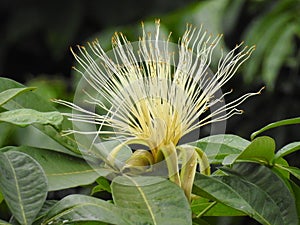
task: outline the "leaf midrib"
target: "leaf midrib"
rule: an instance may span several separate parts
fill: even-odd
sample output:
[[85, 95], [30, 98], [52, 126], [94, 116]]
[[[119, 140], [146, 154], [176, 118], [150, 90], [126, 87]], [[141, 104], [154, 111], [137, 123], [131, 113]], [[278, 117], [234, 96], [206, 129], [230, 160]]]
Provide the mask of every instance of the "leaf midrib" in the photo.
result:
[[[237, 192], [232, 187], [225, 183], [220, 181], [219, 180], [212, 177], [210, 177], [219, 183], [223, 183], [221, 184], [226, 185], [226, 187], [236, 194], [236, 195], [242, 199], [246, 202], [247, 202], [244, 197], [243, 197]], [[273, 225], [271, 224], [261, 215], [260, 214], [257, 210], [255, 210], [252, 206], [248, 204], [249, 208], [250, 206], [252, 210], [253, 209], [256, 215], [261, 219], [268, 225]], [[278, 207], [277, 205], [272, 198], [270, 198], [275, 204]], [[270, 197], [268, 193], [265, 194], [269, 197]], [[222, 203], [226, 205], [228, 204]], [[255, 186], [257, 187], [256, 184]], [[280, 212], [280, 209], [279, 210]]]
[[17, 181], [17, 177], [13, 166], [10, 160], [6, 155], [5, 153], [4, 155], [6, 158], [8, 163], [12, 170], [14, 176], [15, 186], [17, 190], [17, 196], [20, 203], [21, 213], [22, 217], [24, 221], [24, 224], [27, 225], [28, 223], [24, 210], [22, 198], [20, 194], [20, 190], [19, 183]]
[[137, 189], [141, 195], [147, 207], [147, 209], [148, 209], [152, 220], [154, 224], [154, 225], [158, 225], [158, 224], [155, 217], [151, 207], [148, 201], [146, 196], [142, 190], [139, 185], [135, 180], [128, 176], [127, 178], [131, 180], [136, 186]]

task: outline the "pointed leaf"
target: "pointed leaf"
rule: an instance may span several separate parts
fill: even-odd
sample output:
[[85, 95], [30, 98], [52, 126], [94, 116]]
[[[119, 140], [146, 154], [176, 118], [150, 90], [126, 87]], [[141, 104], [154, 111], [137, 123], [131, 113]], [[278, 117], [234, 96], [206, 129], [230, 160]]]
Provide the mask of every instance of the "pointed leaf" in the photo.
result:
[[279, 165], [277, 163], [276, 167], [277, 167], [288, 172], [294, 176], [298, 179], [300, 180], [300, 169], [296, 167], [289, 166], [285, 166]]
[[[296, 208], [295, 201], [291, 193], [283, 180], [276, 174], [272, 172], [272, 170], [267, 167], [254, 163], [241, 163], [233, 166], [231, 170], [227, 171], [240, 177], [250, 182], [262, 190], [267, 193], [267, 194], [272, 200], [276, 204], [280, 211], [280, 215], [284, 222], [283, 224], [298, 224]], [[272, 185], [269, 184], [272, 183]]]
[[287, 171], [281, 168], [282, 166], [284, 167], [289, 166], [288, 162], [285, 159], [281, 158], [275, 158], [273, 161], [273, 166], [270, 168], [276, 173], [280, 173], [277, 175], [281, 175], [285, 178], [289, 179], [290, 177], [290, 173]]
[[13, 88], [0, 92], [0, 106], [4, 104], [16, 96], [25, 92], [31, 91], [35, 89], [36, 88], [30, 87], [26, 87], [24, 88]]
[[112, 204], [103, 200], [92, 197], [81, 195], [69, 195], [61, 200], [53, 206], [44, 219], [42, 224], [56, 223], [59, 224], [67, 223], [72, 224], [78, 222], [87, 222], [91, 221], [104, 222], [111, 224], [119, 224], [117, 225], [129, 224], [124, 222], [124, 220], [120, 217], [119, 210]]
[[225, 159], [223, 163], [225, 165], [229, 165], [233, 164], [236, 160], [240, 159], [241, 160], [252, 161], [256, 161], [262, 163], [269, 164], [273, 161], [275, 154], [275, 141], [271, 138], [267, 136], [262, 136], [264, 137], [259, 137], [253, 140], [250, 145], [246, 148], [238, 155], [231, 155], [226, 158]]
[[22, 224], [27, 225], [31, 224], [40, 210], [46, 198], [47, 194], [47, 180], [45, 175], [40, 165], [33, 159], [29, 156], [23, 153], [14, 151], [7, 151], [9, 152], [0, 153], [0, 187], [6, 202], [12, 213], [15, 218]]
[[[236, 185], [240, 184], [239, 185], [238, 189], [232, 188], [231, 185], [227, 184], [222, 177], [217, 177], [211, 176], [211, 177], [200, 174], [197, 173], [195, 179], [193, 193], [215, 200], [235, 209], [239, 210], [245, 213], [250, 216], [254, 217], [255, 215], [260, 213], [255, 210], [251, 205], [250, 198], [251, 197], [243, 196], [239, 193], [241, 188], [245, 188], [244, 190], [246, 194], [245, 190], [250, 191], [250, 186], [244, 184], [242, 180], [235, 179]], [[228, 177], [225, 178], [229, 179]]]
[[[48, 111], [55, 111], [56, 109], [52, 106], [50, 101], [45, 100], [39, 96], [32, 92], [27, 92], [20, 95], [16, 96], [4, 105], [2, 107], [8, 110], [11, 110], [23, 108], [30, 108], [39, 111], [47, 112]], [[7, 78], [1, 77], [0, 78], [0, 92], [6, 91], [6, 90], [14, 88], [26, 88], [25, 86], [13, 80]]]
[[229, 176], [213, 177], [208, 177], [203, 175], [197, 174], [195, 182], [195, 187], [194, 192], [197, 194], [203, 194], [215, 199], [224, 204], [236, 209], [244, 212], [258, 221], [263, 224], [274, 225], [289, 225], [298, 224], [298, 222], [294, 199], [282, 180], [269, 169], [258, 164], [250, 163], [243, 163], [238, 165], [234, 165], [233, 170], [227, 168], [226, 172], [232, 171]]
[[268, 130], [271, 129], [281, 126], [290, 125], [300, 124], [300, 117], [296, 117], [298, 118], [294, 118], [282, 120], [269, 124], [257, 131], [251, 134], [251, 139], [253, 139], [258, 135], [263, 132]]
[[29, 109], [15, 109], [17, 110], [13, 110], [0, 113], [0, 122], [6, 122], [14, 124], [23, 127], [33, 124], [52, 125], [56, 127], [57, 127], [61, 124], [63, 120], [63, 116], [57, 111], [49, 112], [40, 112], [35, 110]]
[[194, 145], [201, 149], [203, 151], [204, 151], [208, 158], [211, 164], [212, 163], [222, 163], [223, 159], [227, 156], [231, 154], [238, 154], [246, 148], [250, 143], [250, 142], [238, 136], [234, 135], [215, 135], [207, 137], [206, 137], [199, 140], [190, 144], [190, 145]]
[[280, 158], [290, 154], [296, 151], [300, 150], [300, 142], [292, 142], [294, 143], [290, 143], [283, 147], [279, 150], [276, 152], [275, 157], [276, 158]]
[[145, 224], [162, 225], [179, 224], [181, 225], [192, 224], [192, 218], [190, 206], [182, 190], [178, 186], [171, 182], [162, 178], [156, 177], [118, 177], [113, 180], [111, 187], [114, 201], [116, 205], [122, 213], [123, 217], [132, 224]]
[[[56, 111], [56, 108], [52, 106], [51, 102], [46, 100], [34, 93], [30, 92], [26, 92], [21, 95], [17, 96], [2, 106], [5, 110], [13, 110], [17, 109], [28, 108], [42, 112], [47, 112]], [[50, 137], [57, 142], [69, 150], [75, 153], [80, 153], [78, 149], [76, 141], [70, 136], [62, 136], [57, 130], [50, 126], [46, 126], [35, 124], [34, 126], [40, 130], [46, 135]], [[8, 78], [0, 77], [0, 92], [13, 88], [26, 88], [21, 84]]]
[[265, 166], [259, 165], [255, 163], [242, 163], [236, 165], [232, 168], [235, 173], [239, 173], [243, 178], [253, 183], [262, 190], [264, 190], [278, 206], [280, 210], [280, 214], [283, 220], [284, 220], [284, 224], [298, 224], [299, 222], [297, 218], [297, 215], [295, 201], [292, 194], [289, 190], [283, 179], [279, 176], [277, 174], [273, 173], [271, 169]]
[[30, 147], [20, 146], [21, 147], [10, 148], [15, 151], [20, 151], [25, 153], [29, 155], [37, 161], [42, 167], [48, 179], [48, 185], [49, 191], [60, 190], [78, 186], [90, 184], [94, 182], [100, 175], [105, 176], [112, 171], [104, 170], [99, 164], [98, 168], [93, 168], [83, 159], [75, 157], [61, 153], [49, 150]]

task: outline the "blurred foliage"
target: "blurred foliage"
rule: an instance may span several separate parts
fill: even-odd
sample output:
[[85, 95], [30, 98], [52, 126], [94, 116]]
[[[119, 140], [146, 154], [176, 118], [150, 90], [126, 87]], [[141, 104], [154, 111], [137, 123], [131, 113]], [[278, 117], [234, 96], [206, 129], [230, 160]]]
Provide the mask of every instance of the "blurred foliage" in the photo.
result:
[[141, 2], [137, 0], [125, 1], [102, 1], [92, 0], [88, 1], [78, 0], [68, 0], [62, 1], [56, 0], [46, 1], [30, 0], [26, 1], [12, 0], [2, 0], [0, 3], [0, 17], [1, 21], [0, 26], [2, 35], [0, 37], [0, 72], [1, 76], [8, 76], [23, 82], [34, 76], [41, 74], [63, 74], [67, 77], [70, 72], [73, 59], [69, 53], [69, 46], [82, 43], [96, 32], [111, 27], [116, 31], [118, 26], [125, 25], [138, 21], [144, 20], [147, 16], [154, 15], [159, 17], [165, 13], [184, 6], [194, 0], [183, 1], [179, 0], [166, 1], [154, 0]]
[[103, 46], [108, 48], [110, 44], [110, 38], [114, 31], [120, 30], [125, 31], [127, 36], [132, 37], [136, 40], [136, 23], [143, 20], [151, 21], [155, 18], [161, 18], [167, 33], [172, 30], [175, 43], [184, 30], [186, 22], [196, 25], [202, 24], [211, 34], [224, 33], [226, 45], [230, 47], [242, 41], [249, 45], [256, 45], [257, 49], [252, 58], [243, 68], [243, 79], [247, 82], [265, 83], [269, 91], [275, 89], [281, 72], [287, 74], [296, 82], [296, 86], [287, 84], [285, 89], [295, 89], [300, 85], [296, 78], [298, 77], [300, 53], [299, 49], [300, 21], [299, 13], [300, 5], [300, 0], [266, 0], [262, 1], [254, 0], [245, 0], [235, 1], [231, 0], [179, 1], [153, 1], [140, 3], [136, 1], [114, 2], [114, 4], [108, 2], [92, 1], [86, 2], [78, 0], [72, 1], [47, 1], [42, 3], [36, 0], [26, 1], [1, 1], [0, 14], [2, 18], [0, 27], [4, 34], [0, 38], [0, 73], [23, 82], [41, 74], [63, 74], [68, 77], [73, 60], [67, 48], [76, 44], [81, 44], [94, 37], [99, 37]]
[[[299, 65], [298, 65], [300, 58], [300, 50], [297, 46], [297, 41], [299, 46], [300, 30], [300, 19], [299, 15], [300, 9], [300, 1], [290, 0], [282, 0], [275, 3], [269, 1], [269, 7], [267, 7], [267, 1], [261, 3], [257, 6], [263, 9], [253, 22], [249, 24], [242, 36], [247, 44], [257, 44], [257, 51], [254, 53], [253, 58], [247, 65], [243, 71], [246, 81], [251, 81], [259, 76], [263, 80], [270, 89], [274, 88], [281, 68], [285, 67], [291, 70], [293, 76], [297, 75]], [[254, 12], [254, 8], [251, 10]]]

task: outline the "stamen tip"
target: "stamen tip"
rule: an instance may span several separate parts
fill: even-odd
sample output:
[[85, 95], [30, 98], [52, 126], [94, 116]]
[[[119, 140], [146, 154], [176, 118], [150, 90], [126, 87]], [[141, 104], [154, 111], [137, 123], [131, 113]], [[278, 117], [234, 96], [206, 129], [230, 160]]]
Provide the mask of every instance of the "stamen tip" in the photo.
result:
[[264, 86], [258, 91], [258, 94], [262, 94], [260, 93], [265, 89], [267, 88]]

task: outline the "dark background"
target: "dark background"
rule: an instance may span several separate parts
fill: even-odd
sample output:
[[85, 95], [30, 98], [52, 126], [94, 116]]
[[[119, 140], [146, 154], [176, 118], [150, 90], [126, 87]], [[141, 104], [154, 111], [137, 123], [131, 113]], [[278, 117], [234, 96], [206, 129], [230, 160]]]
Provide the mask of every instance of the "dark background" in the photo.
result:
[[[278, 120], [300, 116], [300, 77], [299, 73], [300, 57], [300, 23], [299, 19], [300, 1], [296, 0], [239, 0], [215, 0], [216, 4], [223, 4], [222, 9], [210, 9], [209, 14], [205, 16], [201, 8], [213, 1], [177, 0], [155, 0], [147, 1], [131, 0], [99, 1], [95, 0], [83, 1], [77, 0], [51, 1], [29, 0], [20, 1], [0, 0], [0, 76], [12, 78], [22, 83], [40, 85], [50, 85], [59, 80], [58, 84], [64, 86], [63, 94], [71, 97], [73, 89], [72, 66], [75, 62], [68, 48], [80, 44], [84, 44], [91, 38], [104, 36], [109, 40], [114, 31], [136, 29], [141, 21], [154, 21], [154, 18], [161, 18], [161, 22], [176, 36], [180, 36], [186, 22], [190, 22], [196, 25], [207, 22], [219, 28], [216, 32], [224, 33], [224, 42], [225, 48], [232, 48], [235, 44], [245, 40], [246, 44], [257, 44], [257, 50], [248, 61], [254, 60], [252, 65], [247, 62], [235, 77], [224, 88], [228, 90], [233, 87], [234, 92], [228, 99], [233, 99], [245, 93], [258, 91], [262, 86], [266, 86], [266, 90], [259, 96], [252, 97], [240, 107], [246, 111], [243, 115], [233, 117], [227, 121], [227, 133], [232, 133], [249, 139], [251, 133], [265, 125]], [[290, 142], [299, 140], [300, 134], [299, 126], [294, 125], [275, 129], [265, 133], [275, 138], [278, 148]], [[299, 156], [295, 154], [288, 159], [291, 165], [299, 166]], [[269, 78], [268, 71], [264, 66], [268, 60], [275, 63], [268, 70], [276, 70]], [[291, 27], [292, 32], [285, 39], [283, 35], [287, 27]], [[284, 21], [280, 27], [275, 25], [281, 23], [280, 19]], [[254, 27], [260, 23], [260, 30]], [[285, 21], [282, 15], [288, 15]]]
[[170, 1], [153, 0], [149, 1], [128, 0], [122, 1], [103, 1], [91, 0], [87, 1], [73, 0], [61, 0], [44, 1], [32, 0], [20, 1], [0, 0], [0, 7], [1, 32], [0, 43], [0, 74], [24, 82], [35, 76], [46, 74], [50, 75], [59, 74], [68, 77], [73, 63], [73, 59], [68, 48], [77, 44], [82, 44], [89, 38], [105, 29], [112, 27], [117, 31], [117, 27], [128, 25], [135, 25], [141, 21], [150, 17], [159, 17], [172, 11], [186, 6], [191, 2], [196, 2], [191, 0], [183, 1], [178, 0]]

